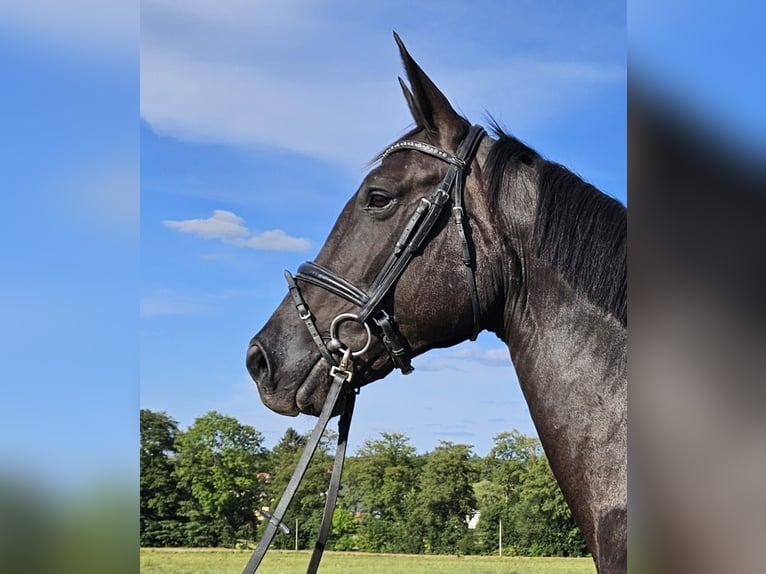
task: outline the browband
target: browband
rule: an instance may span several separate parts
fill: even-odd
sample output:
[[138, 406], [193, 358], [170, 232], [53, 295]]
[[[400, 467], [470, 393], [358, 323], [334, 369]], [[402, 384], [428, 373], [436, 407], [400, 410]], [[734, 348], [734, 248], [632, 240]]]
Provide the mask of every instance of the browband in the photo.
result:
[[430, 144], [414, 140], [403, 140], [390, 145], [380, 156], [380, 161], [384, 160], [387, 156], [396, 151], [403, 149], [413, 149], [426, 154], [431, 155], [441, 160], [461, 168], [465, 167], [466, 164], [464, 160]]

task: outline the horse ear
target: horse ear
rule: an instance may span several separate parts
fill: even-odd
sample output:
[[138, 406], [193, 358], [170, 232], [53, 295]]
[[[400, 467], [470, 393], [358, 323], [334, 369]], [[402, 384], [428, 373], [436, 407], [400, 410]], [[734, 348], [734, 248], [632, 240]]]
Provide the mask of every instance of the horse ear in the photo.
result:
[[456, 128], [461, 130], [463, 120], [454, 110], [447, 99], [409, 54], [399, 36], [394, 31], [394, 38], [398, 46], [403, 63], [412, 91], [408, 90], [400, 78], [405, 97], [416, 124], [430, 132], [451, 131]]
[[409, 88], [400, 76], [398, 80], [404, 96], [414, 120], [417, 125], [420, 126], [424, 125], [425, 119], [423, 113], [420, 109], [417, 102]]

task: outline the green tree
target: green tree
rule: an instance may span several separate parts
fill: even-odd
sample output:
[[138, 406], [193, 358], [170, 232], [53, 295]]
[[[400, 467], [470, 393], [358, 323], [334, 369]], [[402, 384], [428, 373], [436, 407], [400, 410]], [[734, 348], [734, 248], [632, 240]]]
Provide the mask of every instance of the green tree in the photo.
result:
[[146, 409], [140, 410], [140, 542], [142, 546], [180, 546], [185, 543], [183, 525], [184, 519], [179, 516], [179, 508], [183, 501], [188, 499], [188, 492], [179, 487], [176, 474], [176, 453], [175, 441], [180, 434], [177, 422], [164, 412], [156, 412]]
[[[295, 534], [294, 530], [297, 520], [298, 528], [298, 547], [304, 549], [312, 547], [318, 531], [324, 506], [332, 468], [332, 458], [330, 454], [330, 444], [334, 443], [337, 435], [331, 431], [326, 431], [306, 472], [299, 488], [285, 515], [284, 522], [292, 531], [289, 536], [280, 534], [275, 537], [273, 544], [275, 548], [293, 548], [295, 543]], [[293, 428], [288, 428], [280, 441], [272, 451], [269, 464], [272, 479], [265, 489], [266, 496], [258, 506], [267, 507], [270, 511], [275, 508], [293, 473], [307, 440], [307, 436], [300, 435]]]
[[288, 427], [280, 441], [271, 451], [270, 456], [273, 459], [279, 459], [283, 454], [287, 453], [300, 455], [300, 453], [307, 442], [307, 437], [298, 433], [294, 428]]
[[550, 468], [547, 458], [543, 455], [530, 461], [519, 488], [519, 499], [515, 509], [515, 533], [517, 540], [517, 547], [529, 555], [583, 556], [587, 551], [581, 532], [575, 523], [568, 506]]
[[234, 418], [212, 411], [197, 419], [177, 441], [179, 483], [190, 490], [191, 498], [181, 509], [189, 522], [187, 526], [187, 544], [194, 546], [234, 545], [238, 539], [254, 540], [257, 522], [255, 512], [258, 507], [260, 488], [257, 475], [266, 463], [265, 450], [262, 446], [263, 435], [251, 426], [241, 424]]
[[477, 504], [481, 514], [477, 530], [477, 545], [483, 553], [493, 553], [499, 551], [498, 536], [502, 522], [504, 553], [512, 554], [525, 553], [519, 546], [519, 542], [515, 532], [516, 518], [516, 506], [519, 500], [519, 489], [530, 461], [542, 455], [542, 448], [537, 438], [524, 435], [519, 431], [514, 429], [510, 431], [500, 433], [493, 437], [494, 443], [493, 447], [480, 465], [482, 481], [477, 484]]
[[422, 552], [421, 538], [414, 527], [411, 516], [415, 507], [418, 473], [421, 464], [407, 436], [399, 433], [381, 433], [379, 440], [366, 440], [357, 451], [355, 457], [349, 460], [346, 474], [343, 503], [345, 508], [351, 511], [359, 512], [361, 516], [358, 529], [358, 546], [360, 550], [375, 552]]
[[482, 481], [476, 485], [478, 505], [482, 513], [477, 530], [477, 542], [483, 552], [497, 552], [499, 525], [502, 519], [504, 553], [524, 555], [548, 555], [581, 556], [585, 551], [584, 541], [572, 518], [571, 514], [537, 438], [524, 435], [516, 430], [495, 435], [495, 445], [482, 463]]
[[354, 517], [354, 513], [348, 511], [342, 508], [336, 508], [333, 515], [331, 532], [328, 544], [328, 549], [339, 551], [356, 549], [358, 546], [357, 538], [358, 524]]
[[509, 432], [502, 432], [493, 437], [494, 445], [484, 461], [482, 474], [493, 483], [502, 487], [505, 504], [512, 504], [518, 500], [516, 490], [530, 460], [538, 458], [542, 453], [542, 448], [537, 438], [523, 435], [520, 431], [515, 429]]
[[480, 509], [486, 508], [490, 506], [504, 501], [504, 490], [502, 486], [494, 483], [489, 480], [483, 480], [473, 484], [473, 485], [477, 506]]
[[465, 552], [470, 549], [459, 543], [469, 535], [466, 522], [476, 507], [476, 500], [472, 485], [477, 475], [475, 466], [471, 461], [471, 446], [442, 441], [428, 457], [419, 480], [420, 489], [417, 498], [417, 514], [415, 518], [422, 528], [422, 533], [425, 550], [440, 553]]

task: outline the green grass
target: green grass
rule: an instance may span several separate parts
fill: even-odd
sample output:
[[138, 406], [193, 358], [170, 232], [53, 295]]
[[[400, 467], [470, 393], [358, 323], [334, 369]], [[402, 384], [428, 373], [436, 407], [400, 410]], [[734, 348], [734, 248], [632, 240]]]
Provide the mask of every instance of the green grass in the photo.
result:
[[[326, 552], [319, 570], [320, 574], [548, 574], [595, 574], [595, 568], [591, 558], [536, 558], [480, 556], [389, 555], [348, 552]], [[250, 551], [214, 549], [140, 549], [140, 573], [145, 574], [239, 574], [250, 556]], [[310, 551], [301, 552], [269, 550], [259, 570], [265, 574], [304, 574], [309, 561]]]

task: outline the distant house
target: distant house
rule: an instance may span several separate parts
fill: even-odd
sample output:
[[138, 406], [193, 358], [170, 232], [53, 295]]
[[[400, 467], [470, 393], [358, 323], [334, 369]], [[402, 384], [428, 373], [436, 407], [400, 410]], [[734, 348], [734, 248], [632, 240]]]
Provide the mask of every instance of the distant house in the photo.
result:
[[476, 510], [470, 515], [466, 516], [467, 524], [467, 528], [471, 530], [476, 529], [480, 519], [480, 511]]

